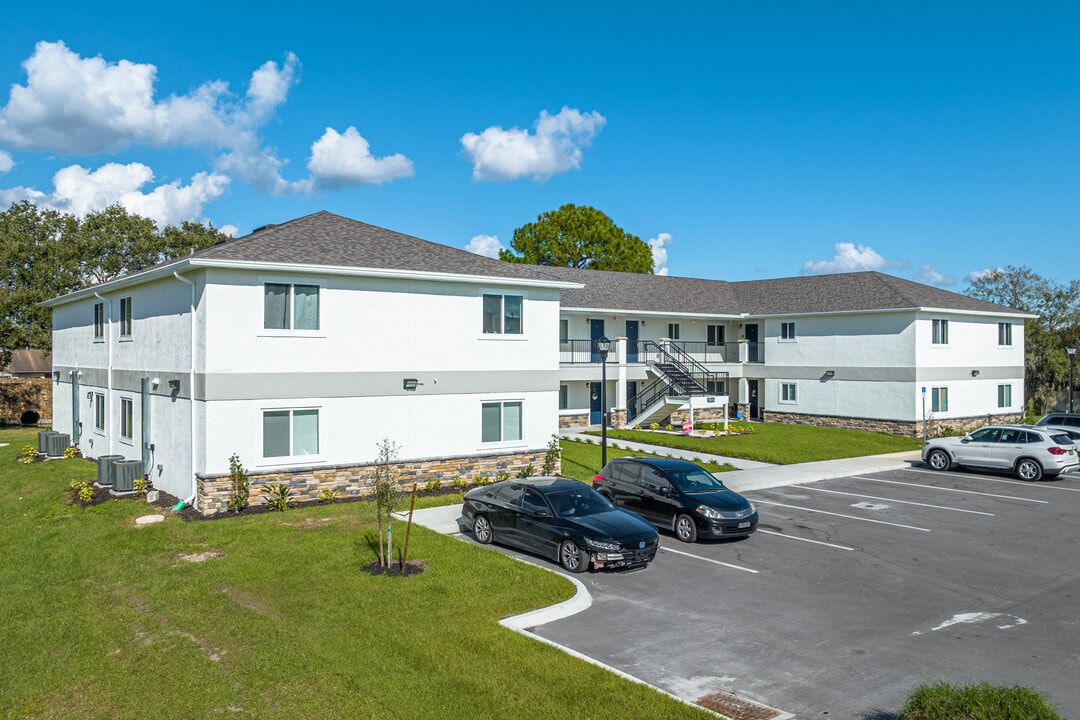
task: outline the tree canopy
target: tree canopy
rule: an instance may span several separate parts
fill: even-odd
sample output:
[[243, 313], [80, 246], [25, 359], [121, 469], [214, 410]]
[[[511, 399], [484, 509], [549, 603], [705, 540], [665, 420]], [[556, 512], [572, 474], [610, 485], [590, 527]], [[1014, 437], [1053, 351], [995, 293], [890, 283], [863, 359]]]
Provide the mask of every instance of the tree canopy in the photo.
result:
[[13, 349], [31, 348], [47, 351], [51, 349], [51, 310], [37, 306], [43, 301], [132, 273], [162, 261], [181, 256], [224, 240], [225, 236], [212, 226], [185, 221], [178, 227], [170, 225], [160, 230], [152, 220], [126, 211], [118, 205], [87, 214], [81, 220], [71, 215], [40, 208], [27, 200], [12, 205], [0, 214], [0, 363], [6, 364]]
[[515, 229], [509, 250], [500, 250], [500, 260], [517, 263], [651, 274], [653, 270], [652, 251], [646, 242], [618, 227], [606, 214], [592, 207], [567, 204], [556, 210], [539, 214], [537, 221]]

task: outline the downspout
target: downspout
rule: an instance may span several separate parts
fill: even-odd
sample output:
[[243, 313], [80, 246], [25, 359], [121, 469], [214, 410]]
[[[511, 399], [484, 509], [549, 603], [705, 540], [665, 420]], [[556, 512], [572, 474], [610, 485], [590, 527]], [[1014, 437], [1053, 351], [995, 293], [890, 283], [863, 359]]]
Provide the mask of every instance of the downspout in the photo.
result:
[[174, 506], [173, 510], [176, 511], [193, 504], [197, 494], [196, 461], [197, 437], [196, 433], [197, 425], [195, 396], [196, 338], [195, 330], [196, 326], [196, 283], [174, 271], [174, 277], [180, 281], [187, 284], [191, 287], [190, 313], [190, 358], [189, 381], [190, 405], [190, 429], [191, 495]]
[[[99, 293], [95, 291], [94, 293], [95, 297], [102, 301], [103, 306], [108, 312], [106, 323], [106, 343], [108, 348], [107, 375], [107, 385], [106, 404], [107, 412], [111, 412], [113, 401], [112, 393], [113, 353], [113, 344], [111, 330], [111, 303]], [[109, 439], [108, 454], [114, 454], [115, 434], [110, 423], [106, 423], [108, 430], [106, 434]]]

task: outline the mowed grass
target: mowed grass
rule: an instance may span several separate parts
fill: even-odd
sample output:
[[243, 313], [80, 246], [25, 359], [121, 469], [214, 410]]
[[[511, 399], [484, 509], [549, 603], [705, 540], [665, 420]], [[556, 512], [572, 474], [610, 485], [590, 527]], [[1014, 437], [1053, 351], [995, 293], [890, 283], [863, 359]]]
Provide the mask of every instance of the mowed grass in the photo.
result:
[[[600, 446], [592, 444], [563, 439], [560, 443], [561, 451], [561, 475], [574, 478], [591, 485], [593, 477], [602, 469], [602, 455]], [[612, 441], [609, 437], [609, 444], [607, 454], [608, 460], [630, 455], [642, 456], [648, 453], [617, 448], [612, 445]], [[729, 464], [704, 463], [699, 463], [710, 472], [714, 473], [732, 471], [737, 468]]]
[[749, 434], [703, 438], [636, 430], [608, 430], [609, 439], [625, 440], [688, 450], [708, 454], [747, 459], [776, 464], [791, 464], [917, 450], [923, 445], [920, 439], [862, 430], [776, 423], [752, 423], [754, 432]]
[[[84, 509], [69, 504], [67, 487], [72, 479], [94, 480], [95, 465], [83, 460], [57, 460], [25, 466], [14, 461], [21, 446], [37, 440], [30, 430], [2, 430], [0, 438], [0, 484], [0, 716], [24, 718], [436, 718], [461, 717], [536, 718], [703, 718], [711, 715], [501, 627], [498, 619], [570, 598], [574, 589], [564, 578], [487, 549], [413, 527], [408, 557], [426, 564], [424, 573], [407, 577], [374, 577], [359, 570], [376, 558], [375, 523], [370, 503], [342, 503], [208, 521], [184, 521], [173, 515], [160, 524], [137, 527], [133, 521], [150, 510], [143, 500], [123, 499]], [[399, 547], [406, 527], [396, 523], [394, 535]]]

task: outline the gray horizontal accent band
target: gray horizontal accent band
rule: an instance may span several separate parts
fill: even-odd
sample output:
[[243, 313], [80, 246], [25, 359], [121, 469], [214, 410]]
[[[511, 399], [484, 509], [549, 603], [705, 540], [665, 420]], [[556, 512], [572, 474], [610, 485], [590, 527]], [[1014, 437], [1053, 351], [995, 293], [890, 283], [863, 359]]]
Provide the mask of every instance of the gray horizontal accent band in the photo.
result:
[[[825, 373], [830, 370], [836, 372], [832, 380], [839, 381], [910, 382], [944, 382], [966, 380], [1016, 380], [1024, 378], [1024, 370], [1023, 366], [967, 367], [887, 367], [803, 366], [761, 366], [761, 377], [765, 379], [804, 380], [825, 380]], [[974, 379], [971, 372], [979, 369], [979, 373]]]
[[[165, 372], [149, 372], [114, 369], [112, 375], [112, 389], [116, 392], [140, 393], [142, 379], [147, 377], [159, 379], [158, 387], [151, 387], [151, 395], [171, 397], [172, 393], [169, 384], [170, 380], [180, 380], [180, 391], [176, 397], [190, 398], [189, 377], [187, 373]], [[108, 370], [104, 368], [78, 368], [82, 374], [79, 378], [80, 387], [102, 390], [108, 387]], [[68, 367], [54, 366], [54, 370], [61, 371], [60, 384], [70, 384], [71, 380], [70, 371], [74, 368]]]

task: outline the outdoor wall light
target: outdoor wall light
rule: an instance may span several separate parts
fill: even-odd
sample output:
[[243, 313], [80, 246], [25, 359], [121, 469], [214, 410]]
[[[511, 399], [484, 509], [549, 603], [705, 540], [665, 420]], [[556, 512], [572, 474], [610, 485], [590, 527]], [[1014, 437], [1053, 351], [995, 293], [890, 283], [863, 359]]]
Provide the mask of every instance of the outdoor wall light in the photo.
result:
[[151, 379], [151, 385], [156, 388], [160, 385], [160, 379], [156, 377]]
[[87, 398], [88, 400], [92, 400], [94, 395], [93, 391], [89, 391], [88, 393], [87, 391]]
[[420, 384], [417, 378], [404, 378], [403, 381], [403, 389], [407, 391], [415, 391]]
[[55, 382], [58, 383], [60, 382], [60, 371], [54, 371], [53, 373], [53, 377]]
[[980, 370], [976, 369], [972, 369], [974, 370], [971, 370], [971, 375], [974, 379], [974, 377], [978, 377], [980, 374]]
[[827, 378], [833, 378], [835, 375], [835, 370], [825, 370], [824, 376]]
[[179, 393], [180, 389], [180, 380], [176, 379], [172, 380], [169, 380], [168, 383], [171, 393]]

